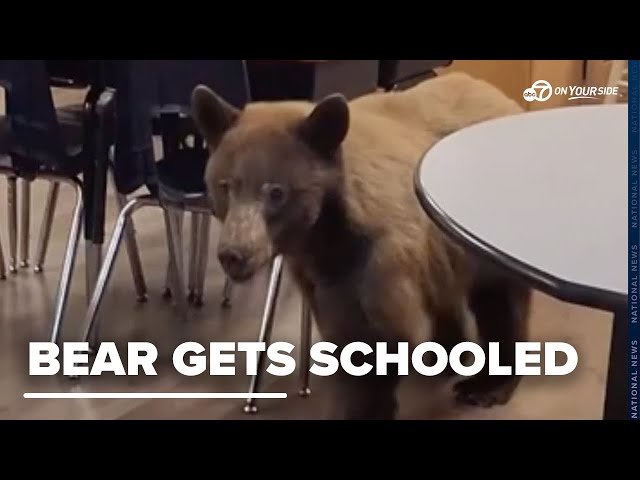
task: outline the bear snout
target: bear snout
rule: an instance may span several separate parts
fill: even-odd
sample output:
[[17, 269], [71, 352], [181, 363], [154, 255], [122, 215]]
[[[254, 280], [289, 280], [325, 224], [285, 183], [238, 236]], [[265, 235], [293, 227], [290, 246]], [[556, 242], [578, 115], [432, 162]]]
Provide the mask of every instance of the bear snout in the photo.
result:
[[243, 280], [249, 277], [252, 272], [248, 271], [249, 262], [250, 256], [249, 252], [244, 249], [237, 247], [222, 247], [218, 253], [218, 258], [221, 265], [225, 271], [234, 281]]

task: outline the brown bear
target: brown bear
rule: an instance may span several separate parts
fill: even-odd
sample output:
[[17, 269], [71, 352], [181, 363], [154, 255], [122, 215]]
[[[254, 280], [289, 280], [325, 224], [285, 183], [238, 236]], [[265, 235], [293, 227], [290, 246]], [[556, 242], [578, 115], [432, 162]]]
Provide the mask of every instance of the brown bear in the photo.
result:
[[[211, 152], [205, 178], [217, 216], [222, 222], [217, 255], [226, 273], [236, 282], [249, 279], [277, 254], [282, 254], [310, 307], [322, 338], [341, 347], [349, 343], [408, 342], [411, 348], [424, 341], [437, 341], [449, 348], [463, 339], [466, 316], [472, 312], [481, 342], [501, 341], [501, 364], [513, 365], [516, 341], [525, 341], [530, 290], [490, 268], [448, 239], [426, 216], [415, 194], [413, 179], [418, 161], [432, 144], [458, 129], [488, 119], [521, 113], [519, 105], [489, 84], [463, 74], [453, 73], [425, 81], [407, 91], [371, 94], [349, 102], [341, 95], [331, 95], [316, 104], [297, 101], [250, 103], [240, 112], [205, 86], [195, 88], [192, 98], [193, 117]], [[386, 376], [353, 377], [339, 370], [335, 418], [352, 419], [394, 419], [397, 407], [395, 392], [400, 377], [390, 368]], [[518, 377], [491, 377], [486, 370], [455, 385], [458, 401], [487, 407], [508, 402], [518, 382]]]

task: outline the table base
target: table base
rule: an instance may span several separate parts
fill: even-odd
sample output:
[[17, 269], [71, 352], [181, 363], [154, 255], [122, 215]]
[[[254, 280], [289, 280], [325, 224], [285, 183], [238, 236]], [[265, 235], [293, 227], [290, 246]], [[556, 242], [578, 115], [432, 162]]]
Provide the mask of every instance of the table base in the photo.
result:
[[604, 420], [625, 420], [629, 418], [628, 396], [629, 398], [628, 383], [628, 312], [626, 306], [620, 308], [614, 313], [608, 370], [604, 411]]

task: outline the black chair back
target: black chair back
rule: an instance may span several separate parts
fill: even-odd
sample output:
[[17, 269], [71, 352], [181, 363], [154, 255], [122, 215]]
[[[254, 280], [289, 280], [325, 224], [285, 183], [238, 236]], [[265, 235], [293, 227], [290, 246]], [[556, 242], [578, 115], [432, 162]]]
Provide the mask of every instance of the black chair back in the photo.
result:
[[436, 68], [449, 66], [453, 60], [380, 60], [379, 67], [379, 71], [378, 86], [386, 90], [390, 89], [397, 85], [414, 80], [418, 80], [432, 76]]
[[36, 170], [43, 166], [55, 170], [66, 169], [68, 160], [61, 131], [53, 101], [45, 61], [41, 60], [0, 60], [0, 83], [5, 88], [8, 153], [12, 156], [13, 165], [19, 170]]
[[[244, 60], [128, 60], [115, 62], [110, 68], [114, 73], [116, 92], [117, 139], [115, 161], [124, 167], [134, 159], [145, 173], [147, 186], [153, 182], [155, 175], [153, 161], [152, 134], [162, 135], [165, 162], [179, 162], [185, 155], [175, 155], [176, 151], [185, 147], [183, 140], [187, 134], [195, 137], [196, 141], [188, 154], [200, 157], [206, 157], [205, 147], [192, 122], [190, 114], [191, 93], [198, 84], [207, 85], [239, 109], [251, 100], [247, 70]], [[116, 184], [123, 193], [131, 189], [126, 179], [116, 175]]]

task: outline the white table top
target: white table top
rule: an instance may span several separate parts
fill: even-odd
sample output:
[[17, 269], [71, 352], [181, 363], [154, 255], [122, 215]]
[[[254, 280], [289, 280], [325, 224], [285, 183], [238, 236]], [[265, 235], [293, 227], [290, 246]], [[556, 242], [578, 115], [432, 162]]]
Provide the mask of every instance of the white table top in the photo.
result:
[[450, 135], [434, 146], [422, 161], [416, 179], [425, 201], [446, 217], [446, 221], [465, 231], [485, 246], [557, 280], [589, 289], [598, 289], [620, 295], [628, 295], [627, 259], [628, 159], [628, 113], [627, 104], [570, 107], [531, 112], [478, 124]]

